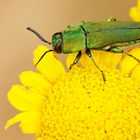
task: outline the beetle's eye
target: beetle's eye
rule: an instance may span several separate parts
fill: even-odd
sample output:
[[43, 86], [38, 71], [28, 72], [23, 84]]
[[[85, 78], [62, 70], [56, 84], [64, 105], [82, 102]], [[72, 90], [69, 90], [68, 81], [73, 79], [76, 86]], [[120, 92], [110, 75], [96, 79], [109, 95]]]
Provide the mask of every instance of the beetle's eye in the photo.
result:
[[62, 46], [63, 42], [62, 34], [60, 31], [59, 33], [55, 33], [52, 37], [52, 46], [57, 53], [61, 53], [62, 51], [63, 44]]

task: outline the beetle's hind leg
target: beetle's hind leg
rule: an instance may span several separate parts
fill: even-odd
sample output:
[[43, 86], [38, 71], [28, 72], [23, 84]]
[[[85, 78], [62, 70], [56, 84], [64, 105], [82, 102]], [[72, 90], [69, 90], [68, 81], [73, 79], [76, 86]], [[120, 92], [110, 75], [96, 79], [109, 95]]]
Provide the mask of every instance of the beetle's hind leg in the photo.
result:
[[94, 60], [92, 55], [89, 49], [86, 49], [86, 53], [87, 55], [93, 62], [99, 71], [101, 72], [104, 83], [106, 80], [104, 72], [102, 71]]
[[110, 47], [110, 48], [105, 51], [107, 51], [115, 53], [123, 53], [131, 57], [136, 60], [136, 61], [140, 63], [140, 60], [134, 56], [128, 53], [128, 52], [117, 47]]
[[77, 64], [80, 59], [82, 54], [81, 51], [79, 51], [76, 57], [73, 62], [70, 66], [69, 69], [70, 69], [76, 64]]

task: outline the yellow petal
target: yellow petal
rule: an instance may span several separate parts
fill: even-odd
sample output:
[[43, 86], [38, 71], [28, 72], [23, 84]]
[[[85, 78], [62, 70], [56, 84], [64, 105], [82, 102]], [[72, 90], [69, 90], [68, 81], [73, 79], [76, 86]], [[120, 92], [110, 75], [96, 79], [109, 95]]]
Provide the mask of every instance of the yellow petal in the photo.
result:
[[72, 63], [73, 65], [73, 62], [77, 55], [77, 53], [72, 53], [68, 55], [66, 59], [66, 62], [68, 69]]
[[[85, 52], [84, 52], [80, 60], [80, 63], [84, 66], [89, 65], [93, 65], [94, 67], [94, 65], [91, 59], [87, 56]], [[99, 53], [96, 51], [91, 51], [93, 58], [94, 59], [97, 64], [99, 60]]]
[[135, 80], [136, 81], [140, 82], [140, 65], [136, 67], [133, 72], [131, 76], [131, 78]]
[[8, 99], [13, 106], [18, 110], [23, 111], [27, 111], [32, 110], [30, 111], [34, 110], [35, 111], [40, 110], [40, 108], [41, 108], [44, 101], [42, 100], [44, 100], [44, 96], [40, 94], [31, 92], [31, 94], [25, 87], [18, 85], [14, 85], [8, 93]]
[[7, 121], [5, 128], [6, 129], [12, 125], [18, 122], [20, 122], [20, 126], [22, 130], [23, 133], [27, 133], [29, 134], [34, 133], [38, 134], [36, 133], [40, 133], [41, 129], [41, 114], [38, 112], [31, 111], [29, 112], [23, 112], [19, 114]]
[[131, 18], [135, 21], [140, 21], [140, 10], [135, 7], [133, 7], [130, 9], [130, 13], [129, 14]]
[[35, 140], [46, 140], [46, 138], [42, 137], [37, 137], [37, 139]]
[[22, 84], [26, 86], [28, 88], [34, 88], [38, 90], [39, 92], [37, 93], [43, 92], [41, 93], [46, 93], [46, 91], [50, 89], [52, 85], [51, 84], [50, 82], [49, 82], [39, 73], [31, 71], [24, 71], [26, 72], [22, 72], [19, 77], [21, 82], [22, 82]]
[[[101, 65], [108, 65], [116, 67], [116, 66], [120, 60], [122, 55], [123, 54], [117, 54], [108, 52], [100, 51], [91, 51], [92, 53], [93, 58], [96, 63], [100, 66]], [[89, 59], [91, 58], [87, 57], [86, 53], [85, 55], [83, 55], [80, 62], [84, 65], [90, 65], [88, 64], [93, 65], [93, 62]]]
[[[138, 63], [138, 61], [137, 61], [133, 58], [129, 56], [126, 55], [122, 61], [121, 64], [121, 70], [127, 73], [129, 73]], [[139, 59], [140, 59], [140, 48], [134, 48], [129, 52], [128, 53], [134, 56]]]
[[136, 6], [131, 8], [130, 11], [129, 15], [130, 15], [131, 18], [135, 21], [140, 21], [140, 0], [137, 0], [137, 5]]
[[[59, 79], [65, 74], [65, 70], [63, 65], [53, 54], [53, 52], [50, 52], [46, 54], [38, 64], [36, 67], [38, 71], [44, 75], [49, 81], [54, 82], [58, 79]], [[50, 49], [46, 48], [48, 47], [42, 46], [37, 47], [34, 51], [34, 64], [36, 64], [40, 58], [44, 53], [45, 52]]]
[[103, 65], [109, 65], [115, 67], [116, 67], [116, 66], [119, 62], [121, 58], [122, 54], [118, 54], [109, 52], [105, 52], [104, 51], [100, 52], [95, 52], [98, 53], [99, 57], [98, 55], [98, 61], [97, 62], [102, 64]]

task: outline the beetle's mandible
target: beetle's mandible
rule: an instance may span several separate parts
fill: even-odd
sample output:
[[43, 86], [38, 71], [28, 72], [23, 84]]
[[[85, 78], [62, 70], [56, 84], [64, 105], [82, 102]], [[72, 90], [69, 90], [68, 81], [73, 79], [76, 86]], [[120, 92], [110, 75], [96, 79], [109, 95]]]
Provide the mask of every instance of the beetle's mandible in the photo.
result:
[[27, 29], [31, 31], [36, 35], [44, 42], [51, 45], [53, 49], [51, 49], [43, 54], [42, 55], [38, 61], [35, 66], [40, 62], [46, 53], [53, 51], [57, 52], [58, 53], [63, 53], [65, 54], [77, 52], [77, 56], [75, 58], [73, 62], [70, 66], [70, 70], [73, 66], [73, 65], [77, 64], [81, 57], [83, 49], [86, 53], [89, 58], [90, 58], [101, 73], [104, 81], [106, 81], [105, 75], [103, 71], [99, 68], [97, 64], [94, 60], [90, 51], [91, 50], [99, 50], [108, 51], [114, 53], [124, 53], [129, 56], [133, 58], [140, 63], [140, 60], [128, 53], [124, 50], [119, 48], [129, 46], [133, 44], [140, 43], [140, 22], [126, 22], [118, 21], [114, 18], [111, 18], [106, 21], [100, 22], [83, 22], [79, 23], [81, 24], [68, 26], [66, 30], [59, 32], [55, 33], [52, 37], [52, 41], [50, 42], [46, 40], [37, 32], [33, 29], [29, 27]]

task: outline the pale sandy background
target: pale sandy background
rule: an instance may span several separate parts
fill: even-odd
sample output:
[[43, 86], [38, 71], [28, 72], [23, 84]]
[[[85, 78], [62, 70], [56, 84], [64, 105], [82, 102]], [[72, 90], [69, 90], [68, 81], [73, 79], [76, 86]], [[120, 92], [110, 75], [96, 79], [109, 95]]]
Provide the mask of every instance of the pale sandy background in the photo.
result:
[[18, 112], [14, 110], [8, 102], [6, 98], [7, 92], [13, 83], [18, 83], [18, 76], [20, 72], [29, 69], [33, 69], [32, 56], [32, 52], [35, 47], [43, 43], [39, 40], [32, 34], [30, 32], [26, 31], [26, 27], [29, 26], [35, 27], [43, 36], [50, 40], [53, 33], [63, 30], [66, 26], [70, 24], [77, 23], [83, 20], [90, 21], [96, 21], [105, 20], [110, 17], [115, 17], [121, 20], [130, 20], [128, 13], [130, 7], [136, 4], [136, 0], [0, 0], [0, 140], [33, 140], [33, 136], [27, 135], [22, 134], [17, 124], [11, 127], [6, 131], [2, 130], [7, 119], [13, 116]]

